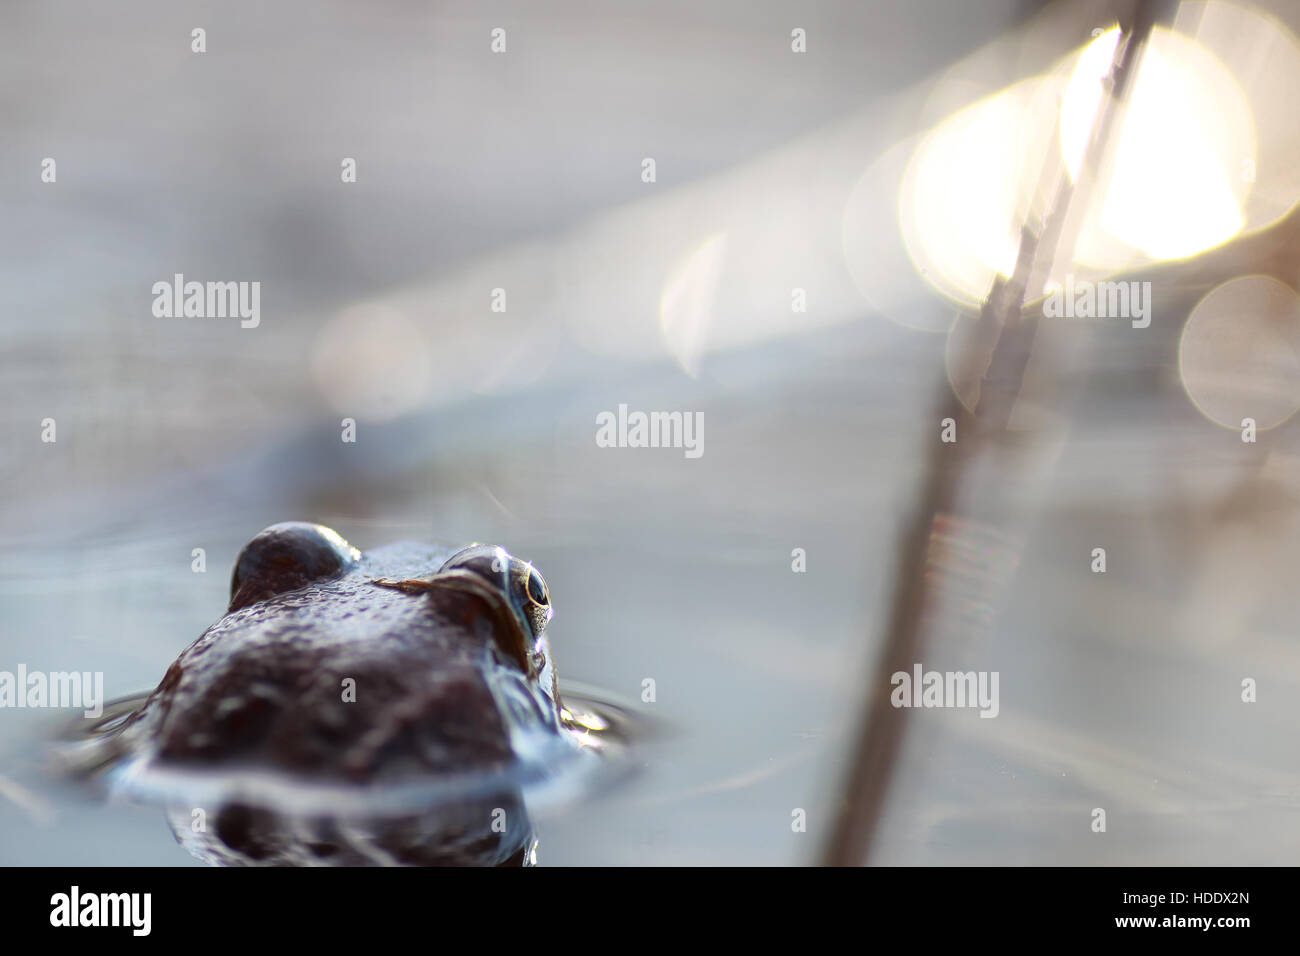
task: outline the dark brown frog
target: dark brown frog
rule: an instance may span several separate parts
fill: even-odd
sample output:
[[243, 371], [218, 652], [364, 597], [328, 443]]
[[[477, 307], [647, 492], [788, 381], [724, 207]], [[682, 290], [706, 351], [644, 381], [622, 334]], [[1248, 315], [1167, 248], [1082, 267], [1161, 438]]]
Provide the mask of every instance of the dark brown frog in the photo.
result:
[[[247, 544], [235, 562], [228, 613], [175, 659], [159, 685], [113, 738], [128, 791], [140, 781], [163, 793], [187, 796], [166, 801], [179, 839], [199, 857], [220, 863], [527, 863], [534, 842], [520, 793], [528, 774], [577, 746], [566, 730], [545, 628], [552, 615], [549, 590], [537, 570], [498, 547], [477, 545], [457, 551], [400, 543], [362, 554], [327, 527], [287, 522], [265, 529]], [[399, 812], [377, 812], [376, 801], [398, 792], [417, 796]]]

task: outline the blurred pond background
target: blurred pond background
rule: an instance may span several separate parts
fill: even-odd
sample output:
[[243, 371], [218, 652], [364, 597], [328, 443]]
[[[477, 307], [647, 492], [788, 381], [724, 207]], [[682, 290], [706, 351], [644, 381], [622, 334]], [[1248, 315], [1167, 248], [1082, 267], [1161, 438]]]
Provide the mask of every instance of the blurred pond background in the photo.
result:
[[[542, 569], [555, 597], [552, 643], [561, 675], [638, 701], [648, 678], [657, 695], [640, 706], [672, 729], [628, 786], [539, 823], [543, 864], [815, 863], [828, 836], [896, 575], [901, 517], [915, 506], [951, 373], [951, 329], [979, 306], [941, 288], [899, 233], [898, 180], [920, 134], [954, 111], [1075, 55], [1117, 16], [1107, 3], [953, 2], [467, 3], [149, 3], [12, 2], [0, 14], [0, 100], [3, 104], [0, 368], [0, 669], [103, 671], [110, 699], [154, 686], [171, 660], [225, 610], [231, 562], [248, 537], [277, 520], [317, 520], [364, 550], [399, 539], [499, 543]], [[1068, 422], [1047, 415], [1017, 571], [983, 631], [931, 647], [926, 666], [1001, 672], [1001, 714], [916, 710], [872, 861], [897, 864], [1292, 863], [1300, 846], [1300, 650], [1296, 636], [1300, 449], [1294, 426], [1300, 359], [1284, 294], [1278, 324], [1245, 339], [1242, 363], [1204, 370], [1205, 389], [1236, 416], [1241, 393], [1271, 410], [1255, 445], [1190, 397], [1180, 338], [1192, 308], [1220, 282], [1255, 273], [1300, 282], [1290, 180], [1265, 175], [1296, 160], [1293, 121], [1269, 126], [1260, 108], [1256, 229], [1197, 257], [1150, 257], [1124, 265], [1159, 294], [1151, 328], [1082, 320], [1041, 336], [1052, 388], [1070, 395]], [[155, 809], [98, 805], [51, 779], [41, 745], [59, 713], [0, 710], [0, 864], [192, 865]], [[152, 285], [179, 273], [191, 280], [261, 282], [261, 320], [154, 317]], [[595, 416], [619, 408], [703, 413], [703, 451], [597, 447]], [[1269, 55], [1287, 64], [1300, 10], [1274, 5], [1278, 35]], [[1271, 82], [1293, 109], [1295, 74], [1279, 67], [1240, 81], [1247, 94]], [[1108, 808], [1108, 833], [1090, 831], [1093, 807]], [[1242, 679], [1259, 680], [1258, 703], [1241, 702]], [[1107, 573], [1091, 572], [1093, 548], [1107, 548]], [[357, 442], [340, 442], [343, 418], [356, 419]], [[206, 30], [206, 53], [191, 52], [192, 29]], [[207, 573], [192, 572], [192, 549], [205, 549]], [[42, 442], [43, 419], [57, 422], [57, 442]]]

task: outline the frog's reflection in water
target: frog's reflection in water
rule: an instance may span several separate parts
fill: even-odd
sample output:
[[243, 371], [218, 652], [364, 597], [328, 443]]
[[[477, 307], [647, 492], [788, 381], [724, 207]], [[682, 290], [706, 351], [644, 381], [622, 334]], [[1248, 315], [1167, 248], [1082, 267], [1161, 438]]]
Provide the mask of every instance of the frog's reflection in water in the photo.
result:
[[293, 813], [232, 801], [211, 816], [199, 808], [168, 808], [166, 817], [177, 840], [192, 856], [214, 866], [536, 866], [537, 839], [521, 795], [516, 792], [443, 803], [420, 812], [363, 816]]

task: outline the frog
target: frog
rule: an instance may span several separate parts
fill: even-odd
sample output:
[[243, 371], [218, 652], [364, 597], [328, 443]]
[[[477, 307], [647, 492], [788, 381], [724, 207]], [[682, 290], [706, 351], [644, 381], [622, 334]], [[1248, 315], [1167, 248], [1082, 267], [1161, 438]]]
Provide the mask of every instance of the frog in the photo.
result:
[[[178, 840], [199, 859], [220, 865], [523, 864], [535, 862], [536, 840], [515, 770], [540, 766], [572, 746], [546, 629], [554, 614], [547, 582], [533, 565], [494, 545], [474, 544], [456, 549], [402, 541], [362, 553], [329, 526], [297, 521], [273, 524], [249, 539], [234, 562], [227, 612], [178, 655], [153, 691], [113, 736], [119, 753], [133, 756], [128, 777], [205, 784], [203, 801], [170, 799], [167, 812]], [[377, 796], [429, 786], [454, 794], [395, 812], [371, 812]], [[320, 800], [308, 805], [275, 796], [287, 793], [363, 796], [345, 811]]]

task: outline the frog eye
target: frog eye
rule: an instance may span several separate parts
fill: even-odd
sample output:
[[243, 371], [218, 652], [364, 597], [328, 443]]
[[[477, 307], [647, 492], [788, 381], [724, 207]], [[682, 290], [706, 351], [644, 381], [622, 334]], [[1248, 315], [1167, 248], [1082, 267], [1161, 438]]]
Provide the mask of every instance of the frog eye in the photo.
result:
[[475, 545], [457, 552], [445, 561], [439, 572], [460, 569], [472, 571], [490, 583], [504, 590], [508, 587], [510, 567], [513, 559], [504, 549], [495, 546]]
[[534, 638], [540, 636], [553, 615], [548, 587], [540, 573], [529, 563], [516, 560], [511, 570], [511, 599], [527, 622]]
[[336, 532], [325, 526], [301, 522], [286, 522], [273, 525], [260, 532], [245, 545], [236, 559], [231, 581], [231, 599], [229, 610], [233, 611], [279, 594], [299, 589], [315, 581], [333, 577], [357, 564], [361, 554]]
[[553, 614], [550, 602], [549, 590], [541, 574], [530, 564], [513, 557], [501, 547], [487, 545], [475, 545], [454, 554], [442, 565], [441, 571], [463, 569], [472, 571], [503, 591], [508, 598], [515, 613], [527, 623], [530, 632], [534, 638], [540, 636]]
[[536, 570], [530, 566], [526, 586], [526, 594], [533, 605], [539, 608], [549, 608], [550, 602], [549, 591], [544, 580]]

